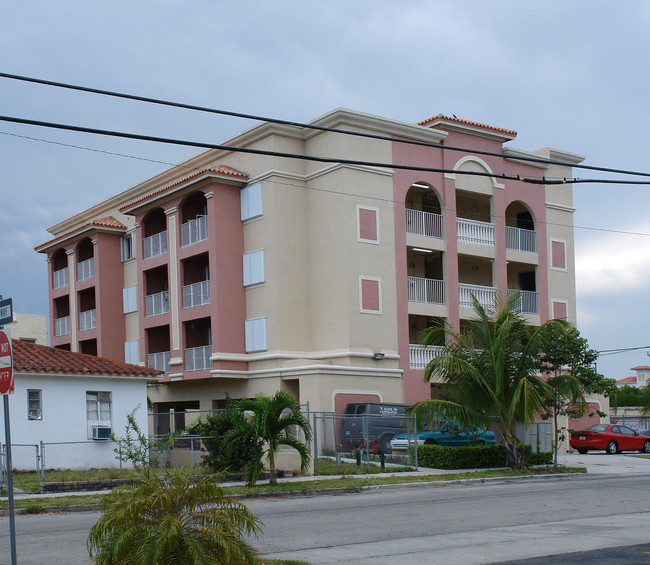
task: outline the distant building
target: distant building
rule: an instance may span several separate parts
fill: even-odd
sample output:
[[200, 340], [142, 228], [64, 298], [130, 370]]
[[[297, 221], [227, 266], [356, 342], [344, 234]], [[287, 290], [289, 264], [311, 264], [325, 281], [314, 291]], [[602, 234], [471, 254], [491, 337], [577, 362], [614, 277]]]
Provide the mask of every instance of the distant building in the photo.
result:
[[636, 372], [636, 375], [630, 376], [620, 380], [616, 380], [616, 387], [631, 386], [637, 388], [645, 387], [650, 381], [650, 366], [638, 366], [629, 369]]
[[48, 345], [48, 339], [47, 318], [45, 315], [33, 314], [24, 314], [13, 312], [13, 322], [4, 327], [10, 330], [12, 339], [16, 339], [41, 345]]
[[[512, 130], [441, 115], [413, 124], [338, 108], [313, 121], [312, 125], [387, 136], [389, 141], [264, 122], [224, 142], [224, 146], [316, 157], [322, 161], [210, 149], [48, 228], [54, 238], [35, 249], [47, 255], [52, 346], [162, 369], [165, 384], [151, 393], [155, 411], [209, 410], [223, 406], [226, 395], [236, 399], [286, 389], [314, 411], [343, 411], [347, 402], [414, 402], [430, 397], [429, 385], [423, 382], [423, 369], [441, 347], [421, 345], [421, 330], [444, 319], [459, 329], [472, 317], [471, 295], [490, 308], [513, 291], [519, 291], [519, 310], [533, 326], [555, 317], [576, 321], [572, 185], [545, 183], [546, 179], [572, 178], [572, 167], [585, 157], [548, 147], [531, 153], [503, 146], [518, 135]], [[447, 146], [467, 148], [462, 151], [443, 150]]]

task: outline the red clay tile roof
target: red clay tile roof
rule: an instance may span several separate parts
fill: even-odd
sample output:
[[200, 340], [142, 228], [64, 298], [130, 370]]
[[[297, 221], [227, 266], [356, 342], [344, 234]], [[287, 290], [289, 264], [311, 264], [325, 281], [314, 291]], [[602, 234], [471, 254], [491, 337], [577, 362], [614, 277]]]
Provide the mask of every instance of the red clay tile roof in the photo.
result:
[[619, 384], [635, 383], [637, 382], [637, 378], [634, 376], [630, 376], [632, 377], [628, 377], [620, 380], [615, 381]]
[[14, 339], [12, 342], [14, 371], [25, 373], [33, 372], [44, 373], [61, 373], [73, 375], [126, 376], [142, 377], [152, 379], [163, 374], [159, 370], [114, 361], [104, 358], [31, 343]]
[[650, 370], [650, 366], [639, 366], [631, 368], [631, 370], [637, 370], [635, 371], [642, 370]]
[[249, 180], [249, 175], [243, 172], [225, 165], [219, 165], [219, 166], [202, 169], [192, 174], [177, 181], [158, 190], [152, 192], [134, 201], [119, 207], [120, 212], [136, 205], [146, 201], [170, 190], [173, 188], [203, 175], [213, 173], [239, 178], [245, 180]]
[[425, 126], [436, 121], [446, 121], [464, 125], [496, 132], [511, 136], [516, 136], [517, 132], [514, 130], [507, 129], [489, 125], [471, 121], [447, 116], [440, 114], [419, 122], [418, 125]]
[[92, 228], [107, 229], [121, 231], [126, 231], [127, 227], [113, 217], [108, 217], [95, 219], [80, 226], [49, 241], [39, 245], [34, 248], [38, 253], [43, 248], [48, 247], [57, 242], [68, 238], [74, 235], [74, 234], [82, 232]]

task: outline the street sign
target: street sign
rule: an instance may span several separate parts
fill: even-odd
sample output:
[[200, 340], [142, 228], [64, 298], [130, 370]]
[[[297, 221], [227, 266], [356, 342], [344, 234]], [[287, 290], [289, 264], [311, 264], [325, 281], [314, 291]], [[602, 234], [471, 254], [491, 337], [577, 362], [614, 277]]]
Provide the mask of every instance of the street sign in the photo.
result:
[[13, 313], [12, 298], [5, 298], [4, 300], [0, 294], [0, 327], [9, 324], [13, 322]]
[[12, 354], [12, 344], [9, 330], [0, 330], [0, 394], [3, 395], [10, 394], [14, 392], [13, 359]]

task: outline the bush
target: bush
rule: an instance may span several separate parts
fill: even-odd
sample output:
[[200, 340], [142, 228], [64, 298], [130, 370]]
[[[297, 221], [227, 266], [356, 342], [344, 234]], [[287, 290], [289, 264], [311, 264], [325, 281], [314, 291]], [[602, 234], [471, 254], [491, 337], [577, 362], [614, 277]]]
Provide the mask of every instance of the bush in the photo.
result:
[[227, 408], [207, 417], [205, 421], [201, 420], [194, 426], [193, 431], [200, 436], [204, 437], [202, 447], [204, 464], [214, 472], [230, 472], [234, 473], [241, 472], [249, 461], [255, 459], [260, 461], [262, 454], [262, 445], [254, 434], [241, 433], [247, 429], [245, 417], [241, 411], [235, 408], [228, 402]]
[[[418, 450], [418, 465], [425, 467], [443, 469], [466, 469], [506, 467], [506, 455], [502, 445], [495, 445], [463, 446], [455, 447], [433, 445], [419, 445]], [[552, 463], [552, 453], [533, 453], [530, 445], [524, 445], [523, 449], [527, 462], [532, 465], [547, 464]], [[410, 447], [411, 462], [413, 465], [413, 447]]]

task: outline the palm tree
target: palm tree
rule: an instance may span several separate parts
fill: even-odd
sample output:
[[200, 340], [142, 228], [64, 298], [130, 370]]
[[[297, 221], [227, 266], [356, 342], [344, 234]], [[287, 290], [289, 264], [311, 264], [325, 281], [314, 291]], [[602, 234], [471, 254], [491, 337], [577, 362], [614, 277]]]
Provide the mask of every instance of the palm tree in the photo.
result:
[[214, 475], [193, 481], [187, 470], [172, 470], [167, 477], [159, 477], [149, 469], [141, 472], [141, 480], [136, 484], [116, 489], [105, 497], [101, 504], [103, 515], [91, 529], [87, 545], [93, 563], [100, 565], [161, 565], [184, 564], [192, 565], [257, 563], [257, 552], [245, 542], [244, 536], [260, 534], [262, 525], [243, 504], [228, 497], [218, 483], [219, 477]]
[[[238, 406], [241, 410], [253, 412], [249, 424], [253, 429], [255, 434], [264, 444], [263, 453], [267, 456], [270, 472], [270, 484], [277, 484], [275, 461], [280, 446], [285, 445], [293, 448], [299, 453], [301, 460], [301, 470], [305, 472], [310, 461], [309, 448], [291, 433], [296, 427], [302, 430], [307, 442], [311, 441], [311, 429], [307, 420], [300, 411], [300, 406], [293, 395], [285, 391], [278, 391], [275, 395], [269, 398], [259, 393], [254, 399], [246, 399], [239, 401]], [[248, 464], [245, 472], [247, 484], [251, 485], [255, 484], [263, 463], [258, 459], [253, 459]], [[241, 433], [248, 433], [245, 429]]]
[[540, 361], [544, 351], [559, 332], [563, 332], [566, 324], [554, 319], [536, 328], [528, 326], [521, 315], [515, 312], [517, 296], [513, 295], [503, 307], [496, 311], [487, 311], [473, 296], [473, 307], [477, 319], [469, 321], [463, 333], [454, 330], [449, 325], [430, 327], [425, 334], [425, 345], [439, 341], [442, 334], [450, 337], [441, 354], [428, 363], [424, 375], [425, 381], [440, 381], [450, 385], [455, 400], [426, 400], [415, 405], [414, 410], [419, 419], [445, 417], [470, 426], [495, 427], [505, 450], [507, 465], [514, 468], [526, 467], [525, 455], [518, 449], [515, 425], [532, 423], [543, 407], [543, 399], [548, 387], [539, 375]]

